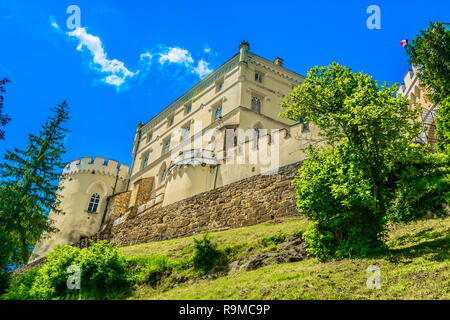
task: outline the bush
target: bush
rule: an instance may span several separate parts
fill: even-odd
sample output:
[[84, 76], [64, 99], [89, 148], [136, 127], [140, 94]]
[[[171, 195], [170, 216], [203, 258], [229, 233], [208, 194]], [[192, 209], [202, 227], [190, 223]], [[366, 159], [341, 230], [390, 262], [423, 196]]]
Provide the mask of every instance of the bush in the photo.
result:
[[210, 240], [209, 235], [206, 231], [202, 238], [198, 239], [194, 238], [194, 252], [192, 257], [194, 269], [201, 273], [201, 274], [205, 274], [211, 270], [215, 266], [219, 260], [221, 256], [221, 252], [217, 248], [217, 244], [213, 244]]
[[177, 267], [184, 267], [172, 261], [165, 255], [154, 255], [150, 257], [131, 257], [127, 259], [130, 267], [134, 270], [134, 279], [135, 283], [141, 284], [145, 283], [150, 284], [155, 284], [160, 276], [164, 273], [172, 270]]
[[313, 222], [309, 229], [303, 236], [308, 246], [307, 251], [323, 260], [331, 258], [362, 257], [378, 253], [384, 249], [383, 240], [385, 228], [384, 213], [377, 205], [377, 201], [372, 192], [373, 188], [372, 181], [363, 166], [364, 159], [357, 158], [361, 155], [353, 151], [350, 145], [346, 145], [338, 147], [320, 150], [309, 149], [309, 158], [305, 160], [294, 181], [297, 193], [297, 205], [300, 212], [310, 218]]
[[260, 243], [265, 247], [267, 247], [271, 245], [276, 245], [285, 241], [286, 239], [286, 235], [281, 232], [278, 233], [278, 234], [268, 237], [264, 237], [260, 239]]
[[98, 298], [114, 297], [125, 289], [130, 287], [131, 283], [128, 271], [126, 259], [119, 251], [115, 243], [105, 241], [101, 241], [93, 244], [89, 249], [83, 249], [75, 263], [81, 270], [81, 295], [85, 298]]
[[[8, 299], [35, 299], [46, 300], [50, 299], [85, 298], [99, 298], [114, 297], [122, 291], [130, 286], [129, 275], [126, 259], [118, 252], [117, 245], [104, 241], [93, 244], [90, 248], [81, 250], [77, 248], [69, 246], [55, 246], [54, 250], [47, 255], [47, 259], [45, 264], [39, 268], [32, 270], [21, 276], [14, 277], [9, 288], [3, 298]], [[80, 290], [67, 288], [67, 281], [71, 275], [67, 272], [70, 265], [78, 266], [80, 269], [80, 282], [81, 286]]]
[[33, 298], [43, 300], [74, 295], [75, 297], [79, 293], [74, 290], [69, 290], [67, 287], [67, 280], [70, 275], [66, 272], [68, 267], [75, 264], [79, 256], [81, 251], [79, 248], [68, 246], [63, 246], [57, 245], [52, 252], [47, 255], [46, 263], [40, 267], [36, 277], [30, 289], [30, 293]]
[[22, 275], [16, 275], [12, 277], [7, 290], [6, 289], [6, 293], [1, 296], [1, 300], [29, 300], [36, 299], [32, 295], [30, 290], [37, 275], [39, 271], [39, 268], [30, 270]]
[[390, 221], [399, 222], [407, 222], [425, 218], [428, 212], [430, 212], [439, 217], [443, 217], [447, 215], [442, 206], [443, 203], [450, 204], [450, 156], [445, 154], [437, 153], [426, 153], [422, 150], [418, 150], [415, 157], [406, 162], [399, 164], [392, 174], [391, 180], [393, 181], [389, 196], [389, 206], [387, 210], [387, 216]]

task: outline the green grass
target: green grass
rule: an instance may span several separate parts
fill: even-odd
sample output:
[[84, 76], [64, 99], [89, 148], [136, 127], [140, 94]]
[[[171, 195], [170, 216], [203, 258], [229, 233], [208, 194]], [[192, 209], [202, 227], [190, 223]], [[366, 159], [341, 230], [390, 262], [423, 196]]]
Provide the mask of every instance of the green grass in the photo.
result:
[[[427, 220], [405, 224], [391, 224], [388, 242], [390, 252], [386, 257], [371, 259], [347, 259], [338, 261], [320, 262], [314, 258], [298, 262], [266, 266], [252, 271], [245, 271], [213, 279], [200, 278], [194, 273], [175, 271], [156, 286], [147, 285], [138, 287], [128, 294], [127, 299], [450, 299], [450, 218]], [[307, 219], [300, 217], [282, 218], [282, 223], [276, 224], [265, 223], [249, 227], [214, 233], [211, 233], [211, 241], [218, 243], [219, 248], [229, 248], [232, 253], [232, 260], [269, 249], [261, 244], [261, 239], [280, 235], [293, 236], [296, 232], [305, 230], [308, 224]], [[150, 257], [157, 254], [164, 254], [175, 261], [186, 259], [192, 254], [193, 241], [191, 237], [120, 248], [125, 255], [135, 257]], [[368, 276], [366, 270], [369, 265], [377, 265], [381, 270], [381, 289], [368, 289], [366, 283]]]

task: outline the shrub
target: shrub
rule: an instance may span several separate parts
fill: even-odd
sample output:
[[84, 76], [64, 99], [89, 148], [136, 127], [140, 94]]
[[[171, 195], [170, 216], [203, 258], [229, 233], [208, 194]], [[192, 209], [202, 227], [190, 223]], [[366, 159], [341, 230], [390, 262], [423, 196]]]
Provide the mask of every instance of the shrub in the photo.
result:
[[39, 271], [39, 268], [35, 268], [21, 275], [16, 275], [11, 278], [8, 289], [6, 291], [1, 297], [2, 300], [29, 300], [36, 299], [32, 295], [30, 290], [37, 275]]
[[[85, 298], [100, 298], [113, 297], [130, 286], [129, 275], [125, 258], [119, 253], [116, 244], [104, 241], [93, 244], [90, 248], [81, 250], [77, 248], [69, 246], [55, 246], [54, 250], [47, 255], [47, 259], [45, 264], [39, 268], [29, 271], [25, 275], [14, 277], [9, 288], [4, 296], [5, 299], [37, 299], [46, 300], [50, 299]], [[80, 290], [67, 288], [67, 281], [71, 275], [66, 271], [71, 264], [80, 267], [80, 280], [81, 286]]]
[[167, 256], [163, 255], [154, 255], [150, 257], [132, 257], [127, 259], [130, 267], [134, 270], [134, 282], [140, 284], [144, 283], [153, 284], [157, 282], [159, 276], [160, 276], [165, 272], [167, 272], [179, 266], [182, 267], [182, 266], [170, 260]]
[[310, 156], [302, 165], [294, 181], [296, 187], [299, 211], [313, 221], [309, 229], [304, 235], [308, 253], [315, 255], [321, 259], [353, 257], [358, 256], [363, 257], [378, 253], [383, 248], [384, 224], [384, 212], [380, 210], [377, 201], [372, 192], [373, 188], [372, 181], [363, 165], [364, 159], [358, 158], [362, 156], [353, 151], [351, 145], [346, 145], [317, 151], [312, 148], [308, 149]]
[[286, 239], [286, 235], [281, 232], [278, 233], [269, 237], [264, 237], [260, 239], [260, 243], [265, 247], [267, 247], [271, 245], [276, 245], [285, 241]]
[[84, 298], [98, 298], [114, 297], [125, 289], [130, 287], [131, 283], [128, 271], [126, 259], [119, 251], [115, 243], [105, 241], [101, 241], [93, 244], [89, 249], [82, 249], [75, 264], [79, 266], [81, 270], [81, 293]]
[[57, 245], [52, 252], [47, 255], [46, 263], [40, 267], [36, 277], [31, 287], [30, 292], [33, 299], [52, 299], [69, 295], [77, 295], [78, 292], [75, 292], [67, 288], [67, 280], [69, 276], [67, 272], [68, 267], [76, 263], [76, 261], [79, 256], [81, 251], [79, 248], [68, 246], [63, 246]]
[[387, 210], [388, 219], [395, 222], [407, 222], [425, 218], [429, 211], [439, 217], [444, 217], [446, 214], [442, 206], [443, 203], [450, 204], [450, 156], [445, 154], [435, 153], [428, 153], [418, 150], [414, 158], [399, 164], [392, 174], [391, 180], [393, 181], [389, 196], [389, 206]]
[[201, 274], [205, 274], [211, 270], [217, 263], [220, 259], [221, 253], [217, 248], [217, 244], [212, 243], [207, 232], [205, 232], [201, 239], [194, 238], [194, 252], [192, 257], [194, 269], [201, 273]]

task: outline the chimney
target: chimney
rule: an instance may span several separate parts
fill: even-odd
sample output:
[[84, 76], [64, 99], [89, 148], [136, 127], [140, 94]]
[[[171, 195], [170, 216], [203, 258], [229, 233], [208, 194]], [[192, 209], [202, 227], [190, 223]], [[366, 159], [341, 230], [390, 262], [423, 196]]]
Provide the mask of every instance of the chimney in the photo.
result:
[[283, 67], [283, 59], [282, 59], [278, 57], [276, 59], [275, 57], [274, 64], [275, 64], [281, 67]]
[[247, 54], [249, 49], [249, 45], [248, 41], [241, 41], [240, 46], [239, 44], [240, 54], [240, 61], [245, 61], [246, 63], [247, 58]]

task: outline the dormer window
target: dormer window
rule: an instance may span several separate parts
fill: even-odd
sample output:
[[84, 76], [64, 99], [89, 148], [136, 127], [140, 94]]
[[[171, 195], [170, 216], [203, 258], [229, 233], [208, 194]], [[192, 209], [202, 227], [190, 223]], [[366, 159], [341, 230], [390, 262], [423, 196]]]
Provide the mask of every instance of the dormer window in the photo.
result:
[[255, 77], [254, 78], [256, 82], [262, 83], [262, 74], [260, 72], [256, 71], [255, 73]]
[[98, 207], [100, 199], [100, 195], [98, 193], [94, 193], [91, 197], [88, 208], [88, 212], [94, 213], [97, 212]]

